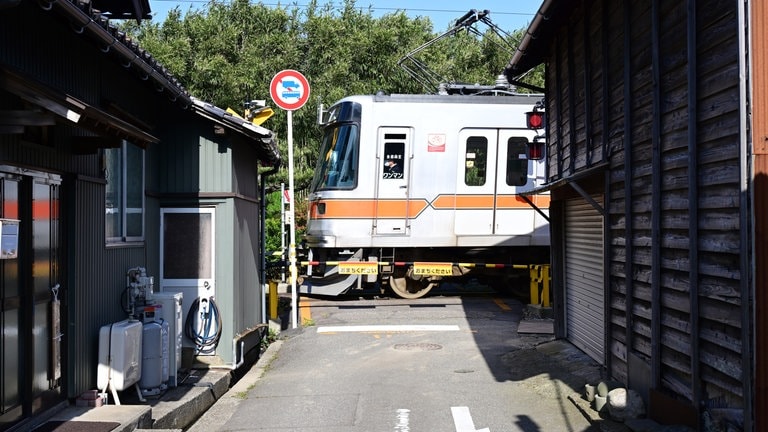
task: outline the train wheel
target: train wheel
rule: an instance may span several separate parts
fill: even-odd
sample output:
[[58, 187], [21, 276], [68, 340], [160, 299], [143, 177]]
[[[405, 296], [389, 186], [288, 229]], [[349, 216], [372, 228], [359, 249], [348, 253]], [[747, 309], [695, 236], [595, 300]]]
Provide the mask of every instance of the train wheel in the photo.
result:
[[389, 284], [393, 292], [399, 297], [407, 299], [415, 299], [423, 297], [437, 284], [424, 279], [419, 280], [415, 280], [409, 277], [399, 277], [391, 276], [389, 280]]

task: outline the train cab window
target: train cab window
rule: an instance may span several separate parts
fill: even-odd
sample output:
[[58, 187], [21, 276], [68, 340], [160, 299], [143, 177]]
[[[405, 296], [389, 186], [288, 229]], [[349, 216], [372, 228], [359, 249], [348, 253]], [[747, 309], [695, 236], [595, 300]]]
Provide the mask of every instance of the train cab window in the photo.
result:
[[486, 182], [486, 176], [487, 158], [488, 142], [486, 137], [469, 137], [466, 144], [465, 163], [465, 172], [464, 174], [465, 184], [469, 186], [483, 186]]
[[527, 158], [527, 146], [528, 142], [526, 138], [522, 137], [510, 137], [507, 142], [506, 180], [506, 184], [510, 186], [524, 186], [527, 182], [528, 159]]
[[357, 184], [359, 140], [358, 125], [349, 123], [335, 125], [325, 130], [321, 150], [321, 159], [318, 164], [319, 168], [316, 172], [312, 184], [311, 190], [336, 189], [353, 189]]

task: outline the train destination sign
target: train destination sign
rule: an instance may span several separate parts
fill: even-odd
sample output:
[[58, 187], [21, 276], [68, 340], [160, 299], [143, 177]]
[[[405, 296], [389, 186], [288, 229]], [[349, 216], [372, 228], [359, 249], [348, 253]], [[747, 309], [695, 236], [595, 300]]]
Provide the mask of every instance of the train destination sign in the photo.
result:
[[339, 269], [338, 267], [339, 274], [378, 274], [378, 262], [343, 262], [339, 264]]
[[424, 263], [414, 262], [413, 267], [413, 273], [416, 275], [441, 276], [452, 276], [452, 263]]

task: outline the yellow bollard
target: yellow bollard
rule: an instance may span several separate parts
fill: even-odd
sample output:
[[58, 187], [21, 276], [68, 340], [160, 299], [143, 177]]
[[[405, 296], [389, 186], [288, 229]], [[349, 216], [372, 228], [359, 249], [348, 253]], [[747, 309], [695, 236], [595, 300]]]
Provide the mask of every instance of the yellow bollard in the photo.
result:
[[269, 307], [270, 319], [277, 319], [277, 313], [278, 305], [279, 301], [277, 292], [278, 282], [270, 280], [268, 283], [269, 285]]
[[539, 284], [541, 276], [541, 266], [537, 265], [529, 265], [530, 273], [530, 304], [539, 304]]
[[550, 278], [549, 273], [550, 269], [550, 265], [530, 265], [530, 293], [531, 297], [530, 304], [538, 305], [539, 303], [543, 307], [551, 307], [550, 296]]
[[542, 294], [542, 307], [551, 307], [550, 300], [550, 279], [549, 275], [550, 265], [542, 265], [542, 276], [541, 278], [543, 283]]

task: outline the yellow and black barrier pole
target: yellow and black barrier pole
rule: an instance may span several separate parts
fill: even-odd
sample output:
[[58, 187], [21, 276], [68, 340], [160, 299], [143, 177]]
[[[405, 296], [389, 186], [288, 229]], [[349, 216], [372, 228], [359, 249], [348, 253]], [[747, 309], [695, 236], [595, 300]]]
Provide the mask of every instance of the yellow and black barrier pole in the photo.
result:
[[529, 267], [530, 271], [530, 290], [531, 304], [540, 304], [544, 307], [550, 307], [550, 279], [549, 275], [550, 265], [532, 265]]

